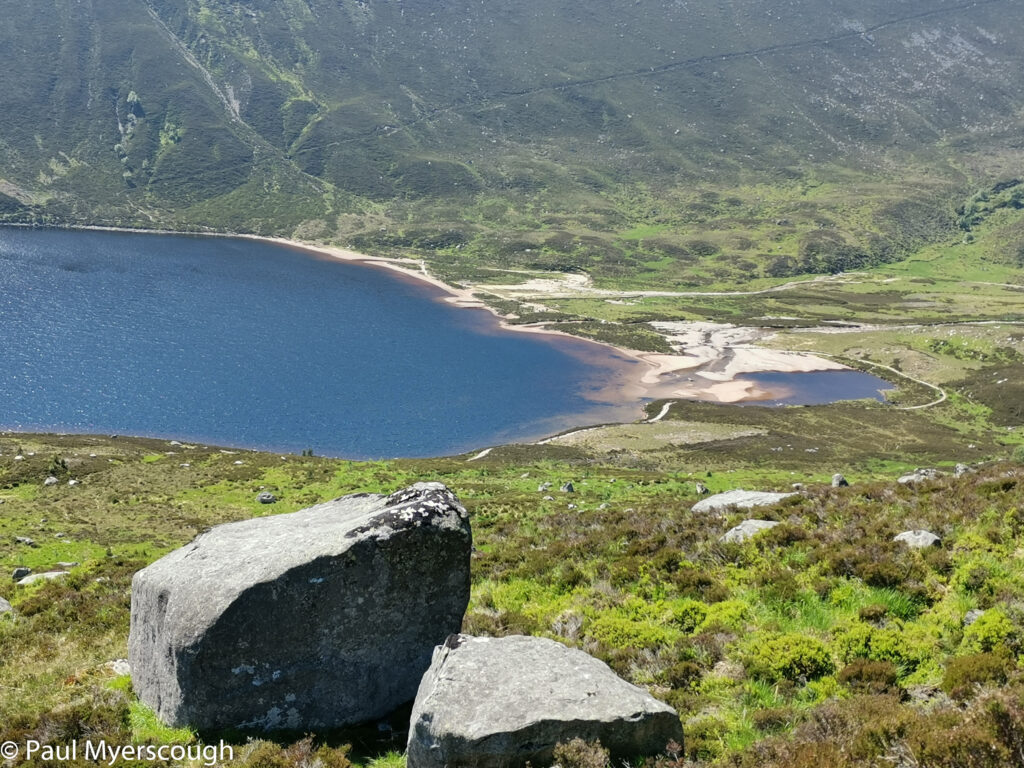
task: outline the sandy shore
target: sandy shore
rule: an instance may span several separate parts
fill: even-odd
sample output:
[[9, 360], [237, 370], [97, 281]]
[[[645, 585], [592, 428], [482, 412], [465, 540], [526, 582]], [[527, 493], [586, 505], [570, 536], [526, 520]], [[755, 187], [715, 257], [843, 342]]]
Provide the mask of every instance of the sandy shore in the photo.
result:
[[[676, 354], [653, 353], [621, 348], [608, 343], [586, 339], [542, 325], [515, 325], [475, 296], [476, 288], [452, 286], [430, 274], [421, 260], [377, 257], [338, 247], [277, 237], [230, 233], [181, 232], [156, 229], [136, 229], [101, 226], [70, 227], [72, 229], [147, 234], [182, 235], [244, 239], [274, 244], [300, 251], [391, 271], [434, 287], [443, 294], [443, 300], [457, 307], [487, 310], [496, 317], [501, 327], [507, 330], [568, 338], [577, 342], [595, 344], [642, 365], [639, 375], [633, 373], [624, 381], [612, 383], [596, 396], [607, 397], [617, 392], [618, 399], [679, 398], [731, 403], [784, 397], [786, 393], [779, 390], [765, 391], [754, 382], [740, 378], [743, 373], [775, 372], [792, 373], [848, 369], [837, 362], [805, 353], [777, 351], [757, 346], [756, 342], [769, 335], [762, 329], [704, 322], [657, 322], [651, 324], [668, 339]], [[583, 295], [594, 292], [586, 275], [569, 275], [564, 279], [535, 278], [513, 287], [524, 293], [521, 300], [539, 302], [577, 290]], [[605, 290], [601, 294], [614, 294]]]

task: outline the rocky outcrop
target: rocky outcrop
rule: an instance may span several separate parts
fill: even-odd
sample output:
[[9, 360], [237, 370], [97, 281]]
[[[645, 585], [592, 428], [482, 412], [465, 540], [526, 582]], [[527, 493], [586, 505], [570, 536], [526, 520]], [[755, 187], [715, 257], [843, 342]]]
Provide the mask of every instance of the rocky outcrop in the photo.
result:
[[904, 485], [915, 485], [939, 478], [942, 474], [934, 468], [918, 468], [912, 472], [899, 477], [897, 482]]
[[392, 495], [356, 494], [297, 512], [218, 526], [137, 573], [133, 579], [129, 657], [136, 694], [166, 723], [204, 728], [322, 730], [380, 717], [413, 698], [437, 644], [459, 628], [469, 599], [471, 538], [467, 513], [453, 493], [440, 483], [420, 483]]
[[669, 741], [684, 741], [678, 714], [673, 709], [615, 675], [604, 663], [584, 653], [548, 639], [519, 636], [488, 638], [454, 635], [436, 650], [432, 663], [421, 684], [413, 707], [407, 754], [407, 768], [500, 768], [549, 764], [556, 744], [577, 738], [600, 741], [616, 758], [662, 753]]
[[694, 504], [691, 510], [696, 513], [719, 512], [733, 507], [743, 509], [772, 505], [788, 497], [798, 495], [794, 493], [784, 493], [749, 491], [738, 489], [709, 496]]
[[743, 520], [739, 525], [734, 527], [721, 537], [720, 541], [728, 543], [741, 543], [749, 539], [760, 532], [767, 530], [779, 525], [779, 522], [753, 519]]
[[928, 531], [922, 530], [913, 530], [903, 532], [895, 536], [893, 541], [897, 542], [901, 542], [914, 549], [921, 549], [941, 545], [941, 541], [940, 537]]

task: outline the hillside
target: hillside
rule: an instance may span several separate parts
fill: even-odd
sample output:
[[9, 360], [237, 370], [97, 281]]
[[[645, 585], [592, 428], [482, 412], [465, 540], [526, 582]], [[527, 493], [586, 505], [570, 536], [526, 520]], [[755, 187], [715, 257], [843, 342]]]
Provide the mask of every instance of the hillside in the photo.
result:
[[663, 285], [835, 271], [892, 261], [957, 231], [956, 207], [977, 191], [1019, 175], [1021, 8], [1013, 0], [868, 2], [800, 0], [782, 5], [755, 0], [573, 4], [565, 2], [481, 3], [163, 0], [86, 3], [46, 0], [2, 5], [0, 96], [0, 215], [4, 220], [227, 230], [292, 235], [380, 252], [419, 253], [451, 277], [471, 277], [479, 267], [590, 271], [602, 278]]
[[[398, 712], [387, 726], [250, 741], [242, 734], [203, 734], [166, 728], [132, 695], [128, 676], [110, 662], [126, 655], [131, 574], [215, 523], [295, 510], [342, 494], [389, 491], [427, 477], [456, 489], [470, 514], [474, 541], [472, 596], [463, 631], [479, 635], [527, 634], [550, 637], [592, 653], [680, 710], [686, 734], [685, 752], [656, 766], [878, 766], [894, 764], [986, 768], [1020, 765], [1022, 679], [1019, 662], [1024, 633], [1020, 601], [1021, 465], [983, 460], [991, 445], [958, 445], [952, 431], [933, 433], [927, 443], [905, 446], [903, 461], [869, 457], [870, 445], [889, 443], [910, 425], [881, 421], [855, 436], [847, 407], [796, 408], [847, 439], [829, 455], [806, 451], [775, 408], [759, 434], [694, 437], [667, 470], [639, 457], [559, 445], [509, 446], [485, 456], [373, 463], [219, 450], [213, 447], [127, 438], [15, 435], [0, 437], [0, 564], [6, 573], [21, 565], [42, 573], [64, 562], [68, 577], [24, 586], [0, 582], [15, 614], [0, 614], [0, 741], [66, 744], [75, 739], [123, 744], [230, 743], [240, 766], [363, 766], [400, 768], [409, 712]], [[695, 513], [697, 480], [714, 493], [739, 487], [786, 491], [798, 480], [806, 489], [771, 508]], [[716, 421], [723, 413], [696, 406], [670, 415], [663, 424], [683, 432]], [[782, 523], [744, 543], [721, 542], [720, 536], [748, 516]], [[891, 540], [903, 530], [921, 528], [941, 536], [941, 545], [917, 551]], [[914, 484], [897, 484], [895, 477], [925, 459], [945, 470], [939, 477]], [[973, 452], [979, 464], [955, 478], [952, 460]], [[829, 481], [833, 470], [843, 470], [852, 485], [834, 489]], [[271, 508], [256, 501], [264, 490], [280, 499]], [[556, 490], [565, 480], [575, 484], [572, 494]], [[604, 765], [581, 760], [568, 768]]]

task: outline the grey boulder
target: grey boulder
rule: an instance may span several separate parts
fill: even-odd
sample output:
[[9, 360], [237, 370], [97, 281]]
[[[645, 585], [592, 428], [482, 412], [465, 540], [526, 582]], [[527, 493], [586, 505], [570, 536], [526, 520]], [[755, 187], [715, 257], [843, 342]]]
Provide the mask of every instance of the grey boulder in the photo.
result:
[[739, 525], [732, 528], [721, 537], [720, 541], [728, 543], [740, 543], [749, 539], [760, 532], [767, 530], [779, 525], [779, 522], [753, 519], [743, 520]]
[[922, 530], [912, 530], [903, 532], [894, 537], [893, 541], [897, 542], [901, 542], [914, 549], [921, 549], [934, 546], [941, 546], [941, 541], [940, 537], [928, 531]]
[[848, 487], [849, 483], [843, 475], [839, 473], [833, 475], [831, 482], [832, 487], [838, 488], [839, 487]]
[[697, 502], [691, 509], [695, 513], [718, 512], [734, 507], [744, 509], [774, 504], [797, 493], [784, 493], [749, 491], [738, 489], [709, 496]]
[[5, 614], [9, 614], [13, 612], [13, 608], [10, 602], [3, 598], [0, 598], [0, 616]]
[[69, 571], [51, 571], [49, 572], [37, 573], [26, 576], [17, 581], [17, 584], [24, 586], [29, 585], [38, 581], [51, 580], [59, 579], [69, 575]]
[[469, 598], [471, 537], [468, 515], [454, 494], [441, 483], [420, 483], [391, 495], [355, 494], [297, 512], [217, 526], [135, 574], [132, 587], [129, 657], [135, 692], [167, 725], [217, 729], [318, 731], [379, 718], [414, 698], [420, 679], [430, 664], [433, 648], [460, 627]]
[[435, 651], [433, 661], [420, 686], [412, 712], [407, 755], [407, 768], [500, 768], [550, 764], [555, 745], [577, 738], [600, 741], [615, 758], [663, 753], [669, 741], [684, 742], [679, 716], [671, 707], [615, 675], [602, 661], [549, 639], [520, 636], [489, 638], [454, 635]]
[[18, 581], [30, 575], [32, 571], [29, 567], [19, 566], [13, 570], [12, 576], [13, 580]]
[[257, 502], [261, 504], [272, 504], [277, 502], [278, 500], [274, 494], [267, 491], [263, 491], [258, 494], [256, 498]]

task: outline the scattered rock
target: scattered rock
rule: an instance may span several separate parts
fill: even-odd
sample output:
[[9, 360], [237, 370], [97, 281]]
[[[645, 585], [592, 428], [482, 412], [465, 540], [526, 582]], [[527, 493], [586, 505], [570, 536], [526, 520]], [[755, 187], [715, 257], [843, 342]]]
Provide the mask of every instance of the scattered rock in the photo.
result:
[[275, 504], [278, 500], [274, 494], [267, 491], [263, 491], [258, 494], [256, 498], [256, 501], [261, 504]]
[[798, 492], [804, 490], [804, 484], [800, 482], [792, 483], [791, 487], [793, 490]]
[[710, 496], [698, 502], [691, 508], [694, 513], [717, 512], [733, 507], [744, 509], [775, 504], [779, 501], [788, 497], [796, 495], [795, 493], [782, 493], [749, 491], [738, 489]]
[[941, 545], [941, 541], [940, 537], [928, 531], [922, 530], [912, 530], [903, 532], [895, 536], [893, 541], [904, 543], [911, 548], [918, 549]]
[[740, 543], [749, 539], [760, 532], [776, 527], [780, 523], [772, 521], [754, 519], [743, 520], [739, 525], [732, 528], [721, 537], [719, 541], [730, 543]]
[[131, 667], [127, 659], [117, 659], [107, 662], [104, 666], [117, 676], [130, 675], [131, 673]]
[[711, 492], [709, 490], [701, 481], [695, 481], [695, 487], [697, 494], [702, 496], [707, 495]]
[[469, 598], [471, 538], [468, 515], [454, 494], [441, 483], [420, 483], [391, 495], [355, 494], [297, 512], [217, 526], [139, 572], [133, 578], [129, 654], [135, 692], [167, 725], [222, 729], [319, 731], [380, 718], [413, 698], [436, 645], [460, 627]]
[[18, 581], [24, 578], [32, 573], [31, 569], [27, 567], [22, 566], [14, 569], [12, 576], [12, 580]]
[[244, 465], [244, 461], [240, 460], [237, 460], [232, 463], [235, 465]]
[[538, 486], [537, 490], [542, 493], [548, 491], [552, 486], [552, 482], [544, 482]]
[[51, 572], [46, 572], [28, 575], [17, 582], [20, 585], [27, 585], [37, 582], [35, 581], [52, 580], [62, 578], [68, 575], [68, 571], [49, 571]]
[[570, 481], [565, 483], [560, 487], [560, 491], [564, 493], [575, 493], [575, 488], [572, 482]]
[[49, 486], [56, 485], [60, 480], [56, 477], [51, 475], [47, 477], [44, 481], [44, 486]]
[[68, 481], [68, 485], [72, 487], [78, 485], [80, 481], [76, 479], [71, 479]]
[[16, 461], [24, 461], [25, 457], [22, 455], [16, 455], [13, 460]]
[[16, 536], [15, 539], [16, 543], [31, 547], [37, 547], [36, 542], [32, 539], [28, 537], [20, 536]]
[[610, 505], [607, 503], [601, 503], [598, 507], [599, 510], [603, 510], [608, 509]]
[[958, 463], [955, 467], [953, 472], [954, 478], [959, 478], [974, 471], [970, 466], [962, 463]]
[[548, 639], [519, 636], [489, 638], [454, 635], [435, 651], [433, 661], [420, 686], [412, 712], [407, 755], [407, 768], [499, 768], [550, 764], [555, 744], [577, 738], [587, 741], [597, 740], [617, 758], [662, 753], [669, 741], [684, 741], [679, 717], [672, 708], [615, 675], [607, 665], [583, 652]]
[[554, 497], [549, 495], [545, 495], [542, 499], [542, 500], [547, 501], [553, 501]]
[[976, 622], [986, 611], [979, 609], [970, 609], [965, 615], [963, 621], [963, 626], [966, 627]]
[[574, 510], [578, 508], [576, 504], [571, 503], [567, 505], [567, 509], [570, 510]]
[[525, 472], [520, 475], [521, 480], [522, 479], [526, 479], [529, 478], [530, 474], [529, 472]]
[[5, 598], [0, 598], [0, 616], [7, 614], [13, 613], [13, 608], [11, 604]]
[[59, 562], [55, 564], [59, 567], [66, 570], [79, 566], [79, 562]]
[[908, 474], [902, 476], [898, 478], [897, 482], [906, 485], [915, 485], [924, 482], [936, 479], [941, 476], [940, 472], [933, 468], [919, 468]]
[[848, 487], [849, 483], [843, 475], [839, 473], [837, 473], [832, 476], [831, 484], [833, 488]]

